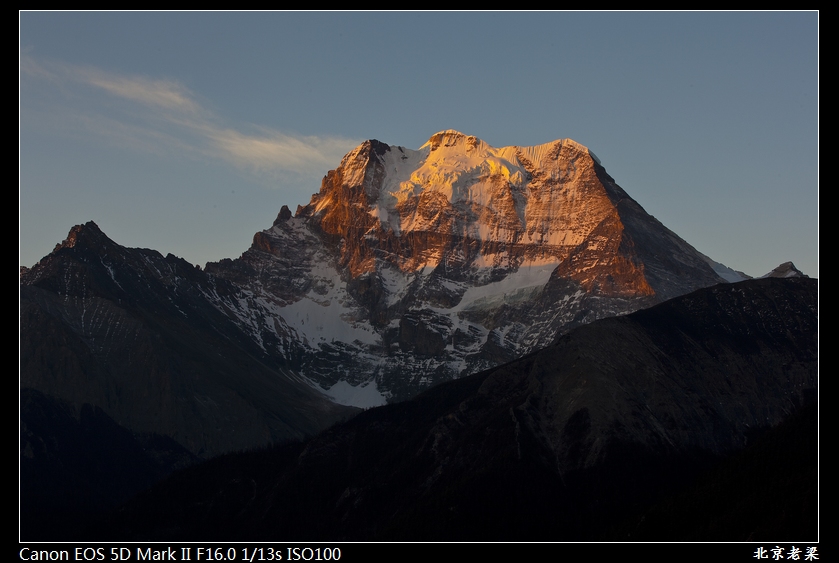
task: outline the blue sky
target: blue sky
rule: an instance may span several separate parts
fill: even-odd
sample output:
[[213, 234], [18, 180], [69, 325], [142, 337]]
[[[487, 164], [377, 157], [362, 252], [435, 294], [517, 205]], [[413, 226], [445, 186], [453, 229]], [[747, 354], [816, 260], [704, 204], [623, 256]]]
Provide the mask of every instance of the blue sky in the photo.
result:
[[195, 264], [238, 256], [249, 247], [254, 232], [270, 227], [281, 206], [306, 205], [326, 171], [337, 166], [345, 153], [366, 138], [417, 149], [437, 130], [456, 129], [495, 146], [538, 144], [569, 137], [591, 148], [615, 180], [650, 213], [709, 257], [756, 277], [789, 260], [810, 276], [818, 276], [818, 12], [665, 13], [659, 12], [554, 12], [172, 13], [20, 12], [20, 265], [31, 266], [62, 240], [73, 225], [93, 220], [118, 244], [176, 254]]

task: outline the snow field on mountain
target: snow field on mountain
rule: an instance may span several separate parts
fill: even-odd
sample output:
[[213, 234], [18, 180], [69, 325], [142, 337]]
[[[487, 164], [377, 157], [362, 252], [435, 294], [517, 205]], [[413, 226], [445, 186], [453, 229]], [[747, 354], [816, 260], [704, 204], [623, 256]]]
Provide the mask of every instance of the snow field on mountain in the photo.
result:
[[357, 386], [353, 386], [343, 380], [336, 383], [327, 390], [319, 389], [335, 402], [339, 404], [364, 408], [369, 408], [384, 405], [387, 401], [386, 397], [378, 390], [375, 377], [366, 383]]
[[484, 285], [469, 287], [464, 294], [460, 302], [449, 311], [458, 312], [466, 309], [487, 308], [494, 308], [516, 295], [526, 294], [531, 295], [545, 286], [557, 264], [546, 262], [520, 266], [517, 271], [510, 273], [502, 280]]
[[379, 336], [366, 321], [358, 322], [359, 313], [347, 304], [353, 302], [346, 292], [346, 283], [339, 279], [333, 279], [334, 271], [330, 272], [324, 265], [318, 265], [312, 272], [313, 278], [327, 278], [330, 289], [323, 296], [311, 290], [304, 298], [282, 308], [280, 312], [289, 324], [294, 327], [307, 340], [310, 347], [316, 347], [319, 343], [332, 341], [353, 342], [357, 341], [363, 344], [373, 345], [380, 342]]

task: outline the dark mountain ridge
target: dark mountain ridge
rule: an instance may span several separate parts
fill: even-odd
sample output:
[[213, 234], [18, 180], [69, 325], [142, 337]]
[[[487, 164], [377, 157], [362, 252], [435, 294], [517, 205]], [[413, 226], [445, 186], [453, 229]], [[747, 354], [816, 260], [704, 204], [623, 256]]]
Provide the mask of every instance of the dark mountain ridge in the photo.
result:
[[131, 430], [171, 434], [194, 454], [203, 456], [308, 436], [353, 411], [333, 403], [283, 370], [282, 359], [269, 357], [216, 305], [221, 297], [236, 298], [241, 291], [223, 280], [214, 279], [180, 258], [143, 249], [127, 249], [112, 242], [92, 222], [75, 228], [57, 249], [21, 277], [21, 387], [36, 389], [79, 406], [84, 403], [95, 404]]
[[[620, 318], [604, 319], [571, 331], [549, 347], [501, 367], [435, 387], [412, 400], [370, 410], [300, 445], [220, 458], [177, 475], [131, 503], [91, 536], [117, 540], [432, 540], [573, 540], [626, 539], [626, 522], [689, 486], [699, 473], [751, 445], [771, 428], [779, 428], [793, 413], [815, 409], [818, 367], [817, 281], [807, 278], [753, 280], [708, 288]], [[817, 456], [812, 423], [789, 426], [797, 433], [788, 443], [810, 444], [797, 461], [807, 478], [797, 491], [807, 498], [788, 498], [795, 511], [814, 504]], [[746, 510], [745, 520], [731, 530], [715, 530], [715, 540], [743, 540], [744, 530], [772, 530], [759, 519], [772, 517]], [[667, 527], [646, 528], [646, 539], [673, 540], [677, 522]], [[738, 503], [738, 498], [717, 498], [721, 515]], [[817, 531], [811, 527], [793, 529], [812, 541]], [[757, 492], [741, 488], [742, 498], [753, 498]]]
[[222, 453], [303, 439], [358, 411], [334, 403], [285, 368], [283, 359], [267, 356], [217, 304], [240, 297], [241, 291], [223, 280], [215, 280], [182, 259], [150, 250], [124, 248], [110, 241], [93, 222], [73, 228], [67, 239], [39, 263], [21, 273], [20, 304], [21, 472], [22, 533], [24, 538], [69, 539], [84, 515], [117, 505], [175, 469]]

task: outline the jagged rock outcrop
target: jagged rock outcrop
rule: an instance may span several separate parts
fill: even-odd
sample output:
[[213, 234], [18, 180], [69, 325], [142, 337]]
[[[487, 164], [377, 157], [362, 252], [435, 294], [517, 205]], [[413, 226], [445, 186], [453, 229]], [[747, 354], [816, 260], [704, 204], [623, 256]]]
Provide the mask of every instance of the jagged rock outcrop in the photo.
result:
[[616, 184], [589, 150], [568, 138], [532, 147], [491, 147], [479, 139], [452, 130], [434, 134], [419, 151], [368, 140], [346, 155], [338, 168], [329, 172], [309, 204], [298, 208], [294, 216], [284, 207], [271, 229], [256, 233], [252, 247], [238, 259], [207, 264], [207, 270], [244, 288], [265, 308], [282, 319], [297, 337], [292, 345], [276, 352], [299, 361], [294, 367], [326, 389], [341, 381], [354, 385], [376, 385], [382, 401], [404, 399], [430, 385], [489, 367], [547, 345], [568, 328], [603, 317], [623, 314], [722, 280], [705, 257], [649, 215]]
[[779, 277], [783, 278], [792, 277], [808, 277], [808, 276], [796, 268], [792, 262], [784, 262], [763, 277]]

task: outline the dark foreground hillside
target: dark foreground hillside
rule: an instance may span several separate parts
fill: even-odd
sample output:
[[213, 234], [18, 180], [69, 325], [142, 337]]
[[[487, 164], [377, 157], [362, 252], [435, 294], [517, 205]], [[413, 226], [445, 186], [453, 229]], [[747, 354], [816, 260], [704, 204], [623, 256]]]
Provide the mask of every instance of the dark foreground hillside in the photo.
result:
[[602, 320], [569, 332], [548, 348], [501, 367], [433, 388], [411, 401], [372, 409], [301, 444], [221, 457], [177, 473], [110, 516], [89, 533], [89, 539], [112, 540], [549, 540], [817, 540], [817, 281], [799, 278], [757, 280], [708, 288], [628, 316]]
[[74, 539], [89, 515], [112, 509], [176, 469], [227, 452], [303, 439], [355, 414], [359, 410], [335, 404], [295, 376], [280, 359], [269, 357], [219, 304], [220, 295], [236, 301], [240, 291], [176, 257], [144, 249], [125, 248], [111, 241], [93, 222], [73, 228], [67, 238], [33, 268], [21, 271], [20, 302], [20, 490], [21, 536], [25, 541]]

